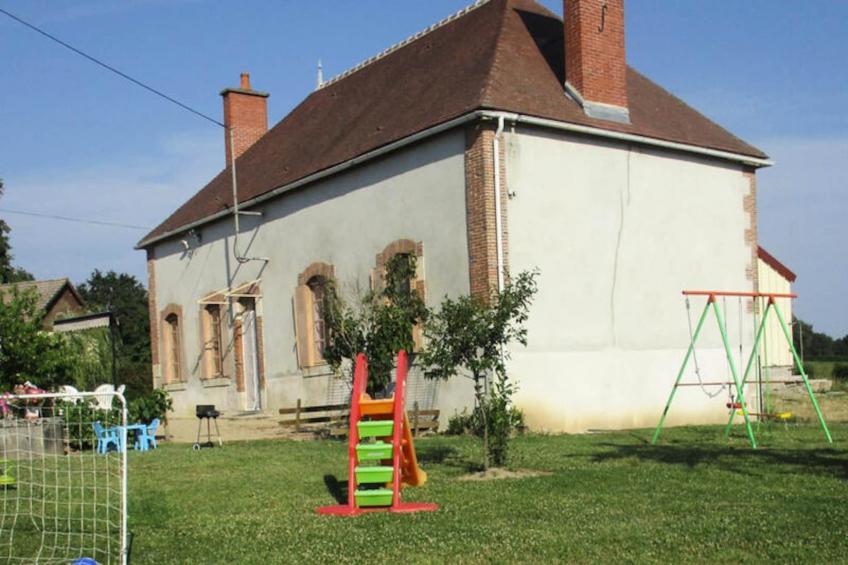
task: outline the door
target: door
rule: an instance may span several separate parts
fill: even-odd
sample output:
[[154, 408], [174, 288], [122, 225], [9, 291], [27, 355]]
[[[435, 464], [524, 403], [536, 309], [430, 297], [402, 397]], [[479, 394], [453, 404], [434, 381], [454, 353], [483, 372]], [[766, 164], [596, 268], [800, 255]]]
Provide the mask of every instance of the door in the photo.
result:
[[245, 397], [245, 410], [254, 411], [261, 410], [261, 395], [259, 377], [258, 340], [255, 303], [252, 299], [243, 302], [242, 323], [242, 342]]

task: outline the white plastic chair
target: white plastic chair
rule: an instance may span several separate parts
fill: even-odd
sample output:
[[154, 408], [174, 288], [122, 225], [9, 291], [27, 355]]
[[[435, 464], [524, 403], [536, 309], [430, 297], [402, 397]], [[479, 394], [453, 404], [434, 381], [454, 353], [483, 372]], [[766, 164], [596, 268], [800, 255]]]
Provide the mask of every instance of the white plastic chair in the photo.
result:
[[104, 410], [111, 410], [113, 397], [115, 390], [114, 386], [111, 384], [105, 384], [98, 386], [95, 390], [95, 396], [99, 409]]
[[81, 401], [81, 397], [78, 395], [79, 391], [74, 387], [70, 385], [64, 385], [60, 387], [60, 392], [64, 394], [69, 395], [67, 399], [70, 402], [75, 404]]

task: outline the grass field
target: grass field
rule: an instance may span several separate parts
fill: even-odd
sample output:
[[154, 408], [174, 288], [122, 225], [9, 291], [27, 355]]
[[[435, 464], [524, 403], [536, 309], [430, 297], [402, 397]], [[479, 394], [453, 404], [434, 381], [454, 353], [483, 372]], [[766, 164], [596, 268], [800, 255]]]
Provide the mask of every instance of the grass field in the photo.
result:
[[834, 448], [824, 443], [820, 429], [805, 425], [762, 429], [760, 450], [750, 450], [739, 426], [728, 443], [714, 427], [668, 429], [657, 447], [647, 445], [648, 431], [576, 436], [524, 436], [513, 441], [513, 468], [549, 471], [549, 476], [499, 481], [459, 481], [477, 461], [478, 445], [472, 438], [432, 437], [418, 441], [419, 458], [431, 477], [425, 488], [405, 490], [405, 499], [438, 502], [439, 512], [410, 515], [371, 514], [352, 518], [316, 516], [314, 507], [334, 503], [346, 471], [345, 444], [335, 441], [260, 441], [227, 444], [224, 448], [192, 452], [186, 445], [164, 445], [152, 453], [130, 453], [130, 528], [133, 535], [131, 563], [216, 563], [417, 562], [565, 562], [772, 561], [839, 562], [848, 558], [848, 425], [833, 424]]

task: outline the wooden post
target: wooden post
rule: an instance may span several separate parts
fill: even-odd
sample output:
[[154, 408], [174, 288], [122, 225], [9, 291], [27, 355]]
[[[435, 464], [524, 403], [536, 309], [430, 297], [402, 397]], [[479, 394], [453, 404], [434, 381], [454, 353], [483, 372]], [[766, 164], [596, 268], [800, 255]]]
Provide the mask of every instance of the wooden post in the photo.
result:
[[413, 431], [413, 437], [417, 437], [418, 426], [419, 422], [419, 406], [418, 401], [415, 401], [413, 405], [413, 428], [412, 433]]
[[300, 422], [301, 404], [301, 400], [302, 399], [298, 398], [296, 407], [295, 420], [295, 430], [298, 434], [300, 430]]

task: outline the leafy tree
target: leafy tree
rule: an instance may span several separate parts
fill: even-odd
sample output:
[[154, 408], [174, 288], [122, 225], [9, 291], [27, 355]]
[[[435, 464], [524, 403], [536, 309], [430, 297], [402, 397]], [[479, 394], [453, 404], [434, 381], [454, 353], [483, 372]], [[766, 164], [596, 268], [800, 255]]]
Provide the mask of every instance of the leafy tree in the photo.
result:
[[80, 384], [80, 379], [85, 378], [92, 353], [90, 349], [80, 349], [74, 346], [65, 334], [51, 333], [43, 330], [40, 321], [40, 313], [37, 307], [37, 296], [34, 291], [20, 292], [15, 287], [0, 303], [0, 389], [11, 390], [15, 385], [30, 381], [42, 388], [48, 389], [65, 384]]
[[397, 353], [402, 349], [410, 352], [414, 350], [413, 328], [426, 318], [427, 311], [420, 295], [411, 285], [416, 268], [416, 260], [413, 255], [397, 254], [388, 261], [381, 288], [367, 293], [359, 298], [355, 307], [348, 304], [340, 295], [334, 281], [328, 281], [325, 292], [324, 315], [330, 339], [324, 350], [324, 359], [337, 371], [345, 360], [353, 361], [358, 353], [364, 352], [368, 359], [369, 373], [368, 390], [370, 394], [383, 390], [389, 382]]
[[792, 327], [793, 339], [795, 345], [798, 350], [799, 354], [803, 351], [805, 360], [826, 359], [848, 355], [848, 336], [838, 340], [835, 340], [827, 334], [815, 331], [812, 325], [795, 317], [795, 322]]
[[[539, 271], [528, 271], [520, 274], [507, 284], [500, 293], [494, 293], [489, 301], [473, 296], [462, 296], [456, 299], [444, 298], [438, 313], [431, 314], [425, 327], [427, 346], [422, 356], [422, 362], [429, 378], [447, 379], [463, 371], [474, 380], [476, 404], [481, 419], [483, 450], [483, 468], [488, 471], [490, 455], [497, 466], [506, 462], [508, 439], [518, 420], [515, 412], [511, 410], [510, 399], [515, 390], [515, 385], [509, 381], [505, 365], [508, 354], [507, 346], [510, 342], [527, 343], [527, 330], [525, 326], [530, 305], [537, 290], [536, 278]], [[488, 391], [488, 377], [492, 373], [495, 377], [493, 391]], [[490, 444], [489, 435], [494, 438]]]
[[128, 394], [133, 397], [142, 396], [150, 392], [152, 384], [151, 379], [148, 297], [146, 289], [134, 276], [124, 273], [117, 273], [111, 270], [105, 273], [95, 270], [89, 277], [87, 281], [79, 285], [78, 290], [90, 309], [107, 311], [111, 311], [117, 319], [117, 376], [120, 383], [126, 384]]
[[[0, 219], [0, 283], [10, 283], [33, 280], [33, 275], [21, 268], [12, 266], [13, 256], [9, 239], [10, 226], [4, 220]], [[4, 187], [2, 179], [0, 179], [0, 199], [3, 195]]]

